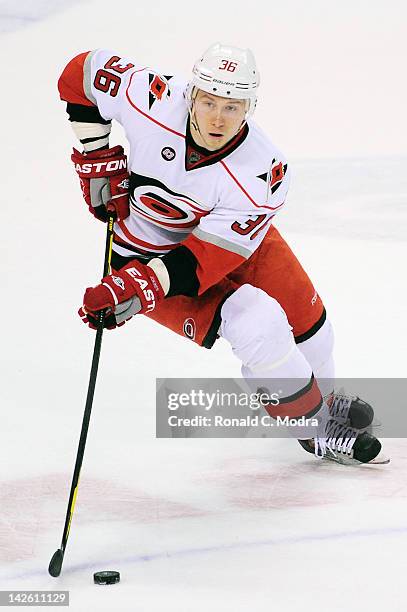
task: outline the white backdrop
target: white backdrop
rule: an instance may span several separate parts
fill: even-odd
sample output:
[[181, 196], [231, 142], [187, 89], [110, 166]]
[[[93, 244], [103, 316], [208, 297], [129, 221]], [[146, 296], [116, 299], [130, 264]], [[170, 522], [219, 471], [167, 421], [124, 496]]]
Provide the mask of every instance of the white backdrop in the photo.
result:
[[[294, 172], [288, 206], [277, 223], [314, 280], [335, 326], [338, 373], [342, 376], [405, 376], [406, 147], [405, 96], [405, 2], [389, 1], [272, 1], [264, 4], [169, 1], [142, 3], [100, 0], [71, 5], [62, 12], [53, 11], [64, 3], [0, 3], [1, 56], [2, 166], [0, 317], [2, 323], [0, 360], [2, 427], [0, 450], [0, 588], [65, 588], [71, 591], [72, 610], [206, 611], [210, 605], [215, 611], [311, 610], [327, 601], [330, 610], [405, 611], [403, 562], [406, 544], [406, 446], [404, 440], [386, 440], [385, 447], [393, 462], [385, 468], [350, 471], [335, 465], [315, 464], [294, 442], [258, 440], [154, 440], [154, 377], [239, 375], [239, 365], [224, 342], [208, 352], [141, 317], [105, 336], [89, 439], [63, 575], [58, 582], [47, 576], [47, 565], [61, 535], [87, 384], [94, 335], [75, 316], [85, 288], [100, 279], [105, 228], [88, 215], [68, 156], [75, 143], [55, 81], [66, 62], [78, 52], [104, 45], [158, 68], [188, 74], [195, 57], [215, 39], [253, 48], [262, 76], [257, 120], [286, 154]], [[123, 582], [111, 590], [95, 589], [90, 574], [99, 569], [121, 569]], [[115, 127], [112, 142], [119, 142], [122, 132]]]

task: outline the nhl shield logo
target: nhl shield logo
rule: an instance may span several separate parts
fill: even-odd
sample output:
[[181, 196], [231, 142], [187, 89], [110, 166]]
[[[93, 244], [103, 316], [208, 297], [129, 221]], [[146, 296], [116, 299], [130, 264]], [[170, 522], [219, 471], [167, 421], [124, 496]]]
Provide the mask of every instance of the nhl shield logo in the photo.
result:
[[197, 162], [200, 161], [201, 157], [199, 153], [195, 151], [191, 151], [188, 157], [188, 162], [192, 164]]

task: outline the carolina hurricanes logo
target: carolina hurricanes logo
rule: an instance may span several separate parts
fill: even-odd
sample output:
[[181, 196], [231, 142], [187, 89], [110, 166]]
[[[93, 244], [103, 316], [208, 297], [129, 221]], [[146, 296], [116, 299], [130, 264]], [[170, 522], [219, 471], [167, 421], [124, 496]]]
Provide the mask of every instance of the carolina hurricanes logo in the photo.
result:
[[172, 76], [161, 76], [157, 74], [149, 72], [149, 108], [150, 110], [155, 101], [160, 101], [164, 98], [169, 98], [171, 94], [168, 83]]
[[273, 195], [280, 186], [287, 171], [287, 164], [283, 164], [279, 161], [273, 158], [269, 172], [256, 176], [268, 183], [268, 188]]
[[169, 189], [166, 185], [155, 179], [132, 173], [130, 179], [130, 207], [132, 212], [143, 218], [147, 219], [154, 224], [173, 231], [181, 231], [196, 226], [202, 216], [206, 215], [209, 211], [202, 208], [197, 202], [187, 195], [177, 193]]
[[284, 177], [286, 170], [286, 166], [284, 167], [282, 163], [277, 161], [274, 158], [269, 173], [269, 183], [272, 194], [277, 190], [281, 183]]

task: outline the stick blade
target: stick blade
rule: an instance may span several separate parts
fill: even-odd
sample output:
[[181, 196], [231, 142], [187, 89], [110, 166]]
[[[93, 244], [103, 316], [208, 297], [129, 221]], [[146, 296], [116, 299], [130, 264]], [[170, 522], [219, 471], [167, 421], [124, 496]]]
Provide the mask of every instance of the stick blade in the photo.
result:
[[51, 559], [48, 570], [50, 575], [53, 577], [57, 577], [60, 575], [63, 561], [63, 551], [59, 548], [54, 554]]

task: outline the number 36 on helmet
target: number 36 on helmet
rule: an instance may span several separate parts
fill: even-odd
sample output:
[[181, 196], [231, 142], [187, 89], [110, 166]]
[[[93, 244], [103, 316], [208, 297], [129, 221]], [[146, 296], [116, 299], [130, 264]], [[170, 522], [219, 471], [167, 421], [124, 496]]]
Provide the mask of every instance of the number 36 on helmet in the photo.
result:
[[188, 84], [186, 92], [186, 99], [190, 112], [198, 89], [202, 90], [213, 95], [235, 99], [248, 99], [248, 104], [245, 119], [251, 116], [255, 110], [257, 98], [257, 90], [260, 80], [253, 53], [250, 49], [243, 49], [236, 47], [223, 45], [217, 42], [209, 47], [195, 63], [192, 78]]

